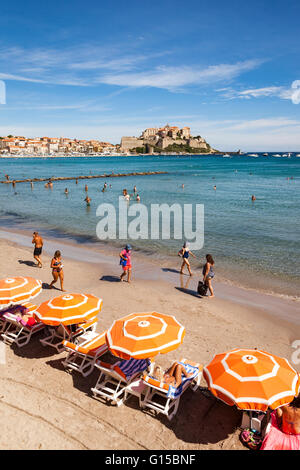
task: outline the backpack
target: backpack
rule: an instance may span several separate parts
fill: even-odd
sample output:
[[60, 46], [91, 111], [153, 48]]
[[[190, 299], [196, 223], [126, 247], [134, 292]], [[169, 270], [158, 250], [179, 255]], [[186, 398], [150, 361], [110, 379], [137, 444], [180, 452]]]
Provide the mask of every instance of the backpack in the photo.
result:
[[206, 296], [208, 288], [202, 281], [199, 281], [197, 290], [199, 295], [202, 296]]
[[257, 432], [248, 428], [245, 428], [240, 434], [240, 439], [243, 444], [247, 447], [252, 450], [259, 450], [263, 441], [263, 439], [261, 435]]

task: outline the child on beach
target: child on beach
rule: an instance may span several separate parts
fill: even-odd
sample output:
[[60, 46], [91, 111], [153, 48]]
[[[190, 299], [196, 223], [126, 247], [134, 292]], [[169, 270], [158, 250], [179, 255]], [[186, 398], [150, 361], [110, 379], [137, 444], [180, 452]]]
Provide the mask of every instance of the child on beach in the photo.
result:
[[123, 272], [120, 277], [120, 280], [123, 281], [126, 274], [127, 272], [127, 282], [130, 283], [131, 275], [131, 271], [132, 267], [131, 262], [131, 252], [132, 248], [131, 245], [127, 244], [125, 248], [120, 254], [120, 263], [122, 267], [123, 271]]
[[178, 256], [182, 256], [182, 266], [181, 264], [180, 274], [183, 274], [184, 265], [185, 267], [186, 265], [190, 275], [191, 277], [192, 275], [192, 274], [189, 261], [188, 262], [189, 255], [192, 255], [195, 259], [196, 257], [190, 250], [186, 241], [183, 245], [182, 249], [178, 252]]
[[61, 291], [65, 292], [63, 285], [64, 280], [63, 265], [61, 259], [61, 252], [57, 250], [54, 254], [54, 256], [51, 261], [51, 265], [50, 266], [52, 270], [53, 280], [50, 285], [51, 289], [56, 282], [57, 282], [58, 278], [60, 279]]

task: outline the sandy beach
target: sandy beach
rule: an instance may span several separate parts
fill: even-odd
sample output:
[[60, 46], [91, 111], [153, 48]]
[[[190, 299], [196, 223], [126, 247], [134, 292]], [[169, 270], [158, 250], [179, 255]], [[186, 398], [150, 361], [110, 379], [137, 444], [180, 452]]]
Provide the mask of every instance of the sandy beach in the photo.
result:
[[[203, 394], [199, 389], [196, 393], [189, 390], [182, 396], [178, 413], [170, 423], [163, 415], [155, 416], [140, 410], [134, 396], [121, 407], [111, 406], [93, 399], [90, 390], [98, 378], [96, 369], [88, 378], [66, 372], [61, 362], [67, 353], [56, 354], [49, 348], [43, 348], [36, 336], [29, 345], [20, 349], [6, 346], [6, 365], [0, 365], [1, 375], [0, 409], [2, 426], [1, 449], [184, 449], [188, 450], [213, 449], [244, 449], [238, 440], [241, 412]], [[113, 320], [132, 312], [155, 311], [174, 315], [186, 328], [186, 338], [178, 350], [158, 357], [156, 361], [164, 367], [183, 357], [205, 364], [209, 362], [215, 354], [236, 347], [256, 347], [290, 359], [293, 351], [291, 343], [300, 336], [300, 325], [296, 323], [299, 303], [215, 282], [215, 299], [201, 299], [194, 294], [199, 274], [190, 278], [184, 275], [182, 283], [177, 272], [176, 259], [173, 265], [160, 267], [142, 262], [140, 257], [133, 255], [133, 280], [131, 284], [118, 282], [120, 271], [116, 257], [97, 253], [92, 262], [90, 250], [54, 239], [45, 241], [42, 270], [32, 266], [32, 250], [29, 246], [29, 235], [0, 232], [0, 246], [3, 254], [0, 266], [0, 278], [15, 275], [27, 275], [35, 277], [48, 284], [51, 280], [50, 261], [54, 246], [62, 250], [65, 276], [65, 289], [69, 292], [88, 292], [103, 298], [103, 309], [99, 316], [98, 330], [102, 331], [111, 325]], [[59, 290], [45, 289], [35, 300], [36, 304], [60, 294]], [[85, 261], [78, 261], [79, 253]], [[204, 379], [201, 385], [206, 386]]]

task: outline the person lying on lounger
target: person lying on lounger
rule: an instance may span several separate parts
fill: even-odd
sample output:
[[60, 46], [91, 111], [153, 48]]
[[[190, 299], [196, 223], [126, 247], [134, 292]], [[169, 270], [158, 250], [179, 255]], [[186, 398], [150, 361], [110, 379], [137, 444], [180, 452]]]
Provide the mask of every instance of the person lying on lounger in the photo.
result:
[[29, 313], [28, 309], [25, 309], [28, 311], [23, 312], [19, 312], [17, 319], [23, 326], [27, 326], [31, 327], [35, 325], [37, 322], [33, 316], [33, 315]]
[[156, 366], [154, 370], [153, 376], [158, 380], [167, 384], [170, 384], [176, 387], [180, 387], [182, 380], [182, 373], [185, 377], [189, 378], [192, 377], [192, 373], [187, 374], [185, 367], [181, 364], [177, 362], [175, 362], [168, 370], [164, 372], [162, 368], [160, 366]]

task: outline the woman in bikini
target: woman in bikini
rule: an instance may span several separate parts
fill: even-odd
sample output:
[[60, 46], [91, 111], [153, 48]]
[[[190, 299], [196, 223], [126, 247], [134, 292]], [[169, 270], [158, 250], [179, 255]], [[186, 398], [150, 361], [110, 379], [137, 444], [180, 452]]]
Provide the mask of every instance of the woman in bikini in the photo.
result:
[[187, 373], [184, 366], [181, 364], [177, 362], [175, 362], [165, 373], [160, 366], [156, 366], [154, 370], [154, 377], [161, 382], [174, 385], [175, 387], [179, 387], [181, 385], [182, 381], [182, 374], [186, 377], [190, 377], [194, 374], [190, 373]]
[[210, 292], [210, 294], [209, 298], [215, 297], [214, 296], [214, 294], [211, 282], [215, 274], [214, 273], [213, 267], [215, 263], [211, 255], [207, 253], [206, 258], [206, 262], [204, 266], [203, 267], [203, 281], [208, 288]]
[[64, 280], [63, 267], [61, 259], [61, 252], [57, 250], [54, 254], [54, 256], [51, 261], [51, 265], [50, 266], [52, 270], [53, 280], [50, 285], [51, 289], [56, 282], [57, 282], [58, 278], [60, 279], [61, 291], [65, 292], [63, 285]]

